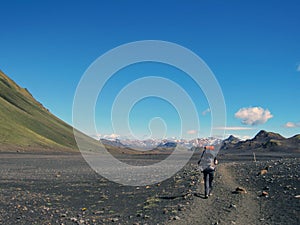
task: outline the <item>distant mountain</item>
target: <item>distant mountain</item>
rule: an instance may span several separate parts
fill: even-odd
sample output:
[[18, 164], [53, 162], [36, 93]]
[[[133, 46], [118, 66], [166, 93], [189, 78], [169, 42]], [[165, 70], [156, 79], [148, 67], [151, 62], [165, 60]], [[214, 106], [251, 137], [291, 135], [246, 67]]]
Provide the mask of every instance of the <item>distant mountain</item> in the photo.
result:
[[239, 143], [241, 140], [238, 138], [232, 135], [231, 134], [228, 138], [223, 140], [221, 146], [221, 150], [231, 149], [235, 147], [237, 143]]
[[164, 143], [160, 143], [157, 147], [158, 148], [176, 148], [177, 144], [178, 143], [168, 141]]
[[103, 145], [108, 146], [110, 146], [120, 148], [125, 148], [128, 146], [125, 146], [125, 145], [121, 143], [121, 141], [117, 139], [113, 140], [104, 139], [100, 139], [100, 141]]
[[183, 146], [188, 149], [191, 149], [197, 147], [202, 147], [208, 145], [215, 145], [219, 144], [223, 141], [222, 140], [217, 138], [210, 137], [208, 138], [199, 138], [190, 140], [180, 139], [148, 139], [144, 140], [128, 139], [100, 139], [103, 145], [122, 148], [127, 148], [139, 150], [154, 150], [152, 149], [161, 150], [171, 150], [177, 147], [178, 145]]
[[[77, 148], [76, 142], [73, 133], [73, 128], [69, 125], [56, 117], [52, 114], [39, 102], [32, 96], [26, 88], [22, 88], [18, 85], [1, 71], [0, 72], [0, 151], [17, 150], [54, 150], [59, 151], [72, 150], [76, 150]], [[87, 141], [89, 148], [90, 149], [98, 144], [92, 140], [92, 139], [78, 132], [83, 139]]]
[[284, 140], [285, 138], [279, 134], [277, 133], [269, 132], [262, 130], [253, 138], [253, 141], [262, 142], [267, 142], [271, 140]]
[[240, 139], [232, 135], [231, 134], [228, 138], [223, 140], [223, 145], [224, 143], [227, 144], [235, 144], [241, 141]]
[[300, 135], [294, 135], [296, 136], [290, 138], [286, 138], [277, 133], [264, 131], [265, 130], [261, 130], [254, 138], [243, 141], [238, 141], [236, 138], [232, 137], [227, 138], [229, 139], [224, 140], [221, 149], [221, 151], [225, 152], [236, 151], [246, 151], [251, 150], [270, 151], [293, 152], [300, 152]]

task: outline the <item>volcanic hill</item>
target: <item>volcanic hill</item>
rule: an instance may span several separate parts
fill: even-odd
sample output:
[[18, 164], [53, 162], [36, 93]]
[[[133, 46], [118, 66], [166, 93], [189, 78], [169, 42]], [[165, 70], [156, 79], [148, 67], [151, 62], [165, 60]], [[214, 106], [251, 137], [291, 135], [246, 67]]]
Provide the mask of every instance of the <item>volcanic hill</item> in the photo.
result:
[[300, 153], [300, 136], [299, 134], [289, 138], [286, 138], [277, 133], [261, 130], [254, 138], [243, 141], [238, 141], [238, 139], [231, 136], [231, 137], [223, 141], [223, 144], [221, 148], [221, 152], [242, 151], [246, 151], [257, 150], [261, 151], [280, 152], [289, 152]]

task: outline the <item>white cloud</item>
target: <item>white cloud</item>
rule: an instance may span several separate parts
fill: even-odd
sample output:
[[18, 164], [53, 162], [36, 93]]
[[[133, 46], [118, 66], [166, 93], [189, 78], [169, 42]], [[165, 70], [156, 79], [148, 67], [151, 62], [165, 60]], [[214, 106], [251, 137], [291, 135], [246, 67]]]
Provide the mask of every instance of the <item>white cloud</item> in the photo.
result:
[[241, 136], [240, 139], [242, 140], [246, 140], [251, 139], [251, 137], [247, 135], [243, 136]]
[[120, 137], [120, 135], [112, 133], [113, 134], [108, 135], [104, 135], [103, 138], [108, 139], [115, 139]]
[[250, 107], [246, 108], [242, 108], [237, 112], [235, 113], [235, 117], [242, 120], [242, 124], [251, 125], [255, 125], [262, 124], [266, 123], [269, 119], [273, 117], [273, 116], [271, 113], [268, 109], [264, 109], [260, 107]]
[[213, 129], [220, 130], [251, 130], [255, 128], [247, 127], [216, 127]]
[[199, 132], [196, 130], [189, 130], [188, 129], [187, 134], [197, 134]]
[[284, 126], [284, 127], [289, 128], [295, 128], [300, 127], [300, 122], [297, 123], [293, 122], [287, 122]]
[[300, 72], [300, 62], [297, 67], [297, 72]]
[[206, 114], [211, 112], [210, 108], [208, 108], [202, 112], [202, 115], [205, 116]]
[[246, 140], [251, 139], [251, 137], [247, 135], [242, 136], [237, 134], [231, 134], [235, 137], [238, 138], [243, 141]]

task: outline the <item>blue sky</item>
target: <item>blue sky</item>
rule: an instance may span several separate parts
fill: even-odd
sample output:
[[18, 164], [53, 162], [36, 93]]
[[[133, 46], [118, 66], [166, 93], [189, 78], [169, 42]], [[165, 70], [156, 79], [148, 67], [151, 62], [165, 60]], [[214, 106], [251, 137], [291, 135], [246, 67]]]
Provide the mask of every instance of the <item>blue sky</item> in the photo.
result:
[[[1, 1], [0, 28], [0, 69], [23, 87], [25, 87], [54, 114], [72, 125], [72, 110], [73, 98], [79, 81], [91, 63], [104, 53], [120, 45], [135, 41], [146, 40], [162, 40], [176, 43], [189, 49], [203, 59], [213, 72], [222, 89], [226, 105], [227, 121], [226, 135], [232, 134], [242, 137], [251, 137], [261, 129], [280, 133], [287, 137], [300, 133], [300, 109], [299, 105], [300, 89], [300, 5], [299, 1]], [[191, 124], [189, 130], [183, 130], [181, 135], [186, 138], [210, 135], [211, 118], [208, 103], [204, 93], [189, 79], [176, 69], [163, 65], [146, 64], [133, 68], [125, 68], [120, 73], [111, 78], [99, 96], [96, 109], [96, 126], [101, 136], [115, 134], [123, 136], [129, 135], [121, 129], [117, 131], [112, 129], [110, 117], [111, 107], [119, 91], [129, 83], [139, 78], [152, 75], [166, 77], [181, 85], [192, 98], [198, 111], [201, 129]], [[156, 98], [147, 98], [135, 105], [130, 115], [129, 123], [136, 136], [149, 136], [149, 125], [154, 133], [170, 136], [180, 136], [180, 114], [166, 101]]]

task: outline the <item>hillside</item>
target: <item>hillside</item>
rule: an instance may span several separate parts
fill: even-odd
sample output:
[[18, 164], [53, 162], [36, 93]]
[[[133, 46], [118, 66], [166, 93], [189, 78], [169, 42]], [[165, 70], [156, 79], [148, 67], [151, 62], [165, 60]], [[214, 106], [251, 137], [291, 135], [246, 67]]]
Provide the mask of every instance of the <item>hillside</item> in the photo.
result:
[[15, 150], [55, 150], [59, 151], [64, 150], [76, 150], [77, 148], [73, 133], [73, 128], [53, 115], [40, 103], [31, 95], [27, 89], [22, 88], [18, 85], [1, 71], [0, 72], [0, 147], [0, 151]]
[[221, 150], [223, 153], [235, 151], [246, 151], [257, 150], [261, 151], [280, 152], [300, 152], [300, 135], [296, 135], [292, 137], [288, 138], [286, 138], [277, 133], [264, 131], [265, 130], [261, 130], [254, 138], [243, 141], [237, 141], [237, 139], [236, 138], [232, 138], [225, 141], [223, 143]]

